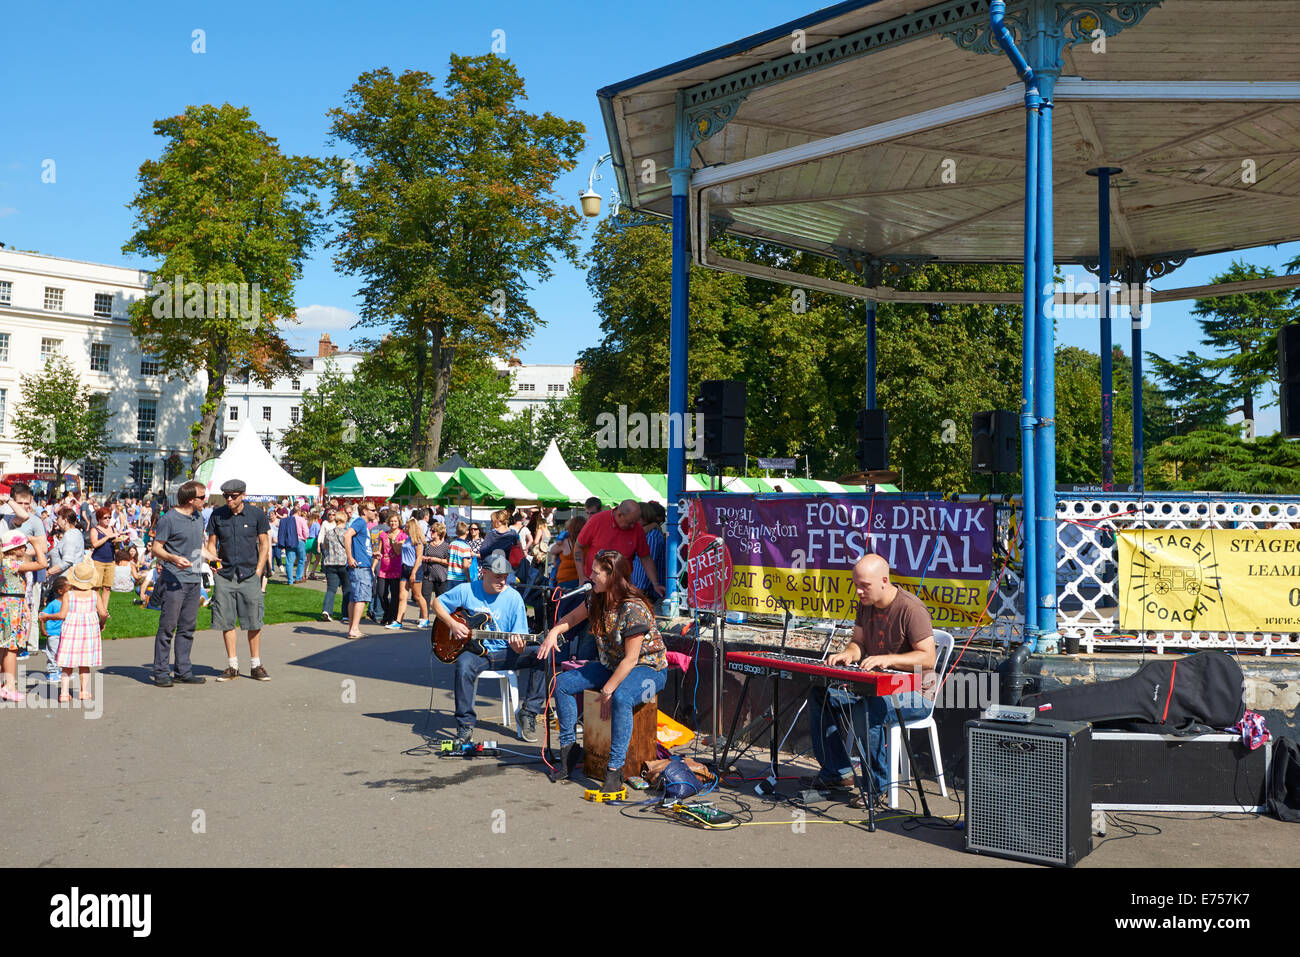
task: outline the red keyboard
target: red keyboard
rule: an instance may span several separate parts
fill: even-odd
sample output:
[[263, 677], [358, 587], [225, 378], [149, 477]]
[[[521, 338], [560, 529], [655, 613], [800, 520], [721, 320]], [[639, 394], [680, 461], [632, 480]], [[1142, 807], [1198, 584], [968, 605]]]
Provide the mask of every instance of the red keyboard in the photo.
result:
[[886, 671], [863, 671], [855, 667], [833, 667], [809, 658], [778, 653], [727, 652], [725, 658], [727, 670], [742, 674], [763, 677], [774, 675], [789, 678], [795, 672], [859, 685], [859, 692], [883, 696], [914, 691], [918, 688], [917, 676], [910, 672]]

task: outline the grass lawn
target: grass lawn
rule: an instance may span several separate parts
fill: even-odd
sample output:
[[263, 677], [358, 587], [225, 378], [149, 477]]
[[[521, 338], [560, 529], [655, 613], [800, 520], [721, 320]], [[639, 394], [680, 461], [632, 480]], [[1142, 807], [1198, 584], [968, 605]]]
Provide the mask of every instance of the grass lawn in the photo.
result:
[[[316, 620], [319, 616], [324, 595], [320, 590], [304, 587], [291, 587], [273, 580], [268, 586], [265, 597], [265, 624]], [[132, 603], [134, 593], [111, 593], [109, 606], [110, 618], [103, 632], [104, 639], [110, 639], [156, 635], [160, 613]], [[211, 628], [211, 608], [199, 608], [197, 627], [199, 630]], [[336, 608], [341, 602], [336, 598]]]

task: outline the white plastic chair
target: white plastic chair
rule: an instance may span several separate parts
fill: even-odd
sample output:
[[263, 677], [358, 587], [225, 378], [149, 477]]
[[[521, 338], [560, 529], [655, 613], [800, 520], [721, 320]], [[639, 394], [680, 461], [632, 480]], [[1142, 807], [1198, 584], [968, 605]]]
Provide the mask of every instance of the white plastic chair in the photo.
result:
[[502, 723], [507, 729], [514, 729], [514, 717], [519, 705], [519, 695], [517, 673], [512, 670], [497, 671], [485, 670], [477, 676], [475, 686], [475, 695], [477, 695], [477, 684], [479, 679], [500, 679], [503, 714]]
[[[906, 732], [925, 730], [929, 732], [930, 749], [933, 757], [938, 782], [943, 796], [947, 796], [936, 724], [933, 718], [934, 708], [942, 691], [941, 686], [936, 689], [935, 698], [929, 701], [927, 714], [922, 718], [905, 723]], [[899, 757], [902, 746], [900, 723], [892, 723], [889, 730], [888, 756], [889, 804], [891, 808], [898, 808], [899, 774]], [[936, 660], [935, 673], [941, 681], [944, 677], [945, 669], [954, 644], [953, 636], [945, 631], [935, 629]]]

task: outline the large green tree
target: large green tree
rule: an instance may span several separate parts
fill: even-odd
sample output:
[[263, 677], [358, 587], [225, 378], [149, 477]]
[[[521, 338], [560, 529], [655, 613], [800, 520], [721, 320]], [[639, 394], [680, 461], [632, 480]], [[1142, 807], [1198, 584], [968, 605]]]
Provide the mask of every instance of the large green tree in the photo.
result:
[[12, 431], [24, 453], [50, 458], [56, 478], [62, 475], [65, 465], [78, 461], [101, 460], [109, 450], [107, 425], [111, 415], [102, 394], [93, 394], [66, 357], [55, 356], [48, 359], [40, 372], [22, 375], [20, 379], [21, 400], [15, 406], [12, 417]]
[[324, 183], [321, 165], [311, 158], [288, 155], [252, 120], [249, 109], [226, 104], [189, 107], [183, 114], [157, 121], [153, 128], [166, 142], [160, 159], [144, 161], [139, 170], [139, 189], [129, 208], [134, 209], [136, 231], [122, 249], [157, 259], [152, 293], [132, 306], [130, 322], [143, 350], [156, 356], [164, 373], [176, 378], [206, 373], [206, 390], [198, 422], [193, 425], [194, 465], [212, 456], [226, 374], [245, 370], [269, 387], [276, 374], [289, 368], [290, 351], [278, 328], [294, 316], [293, 286], [323, 221], [313, 191]]
[[414, 371], [411, 381], [415, 396], [408, 425], [411, 453], [430, 468], [441, 458], [444, 421], [457, 351], [503, 355], [524, 341], [541, 322], [527, 298], [533, 282], [549, 278], [556, 255], [577, 261], [575, 240], [578, 216], [571, 203], [554, 194], [556, 178], [574, 168], [582, 143], [582, 124], [523, 110], [524, 82], [510, 62], [496, 56], [468, 57], [452, 55], [442, 93], [431, 75], [413, 70], [396, 77], [386, 68], [363, 74], [348, 92], [344, 107], [331, 110], [331, 136], [353, 153], [337, 163], [331, 212], [339, 217], [342, 231], [332, 241], [337, 267], [361, 279], [361, 325], [387, 327], [409, 344]]

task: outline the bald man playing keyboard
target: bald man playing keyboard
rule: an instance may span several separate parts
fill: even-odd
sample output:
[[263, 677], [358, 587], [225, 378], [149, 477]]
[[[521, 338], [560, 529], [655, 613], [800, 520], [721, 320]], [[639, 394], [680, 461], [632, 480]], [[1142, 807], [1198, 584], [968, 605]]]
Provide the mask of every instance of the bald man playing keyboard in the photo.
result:
[[[890, 697], [870, 696], [864, 699], [840, 688], [813, 687], [807, 697], [813, 750], [821, 768], [817, 775], [800, 783], [820, 789], [850, 789], [854, 787], [851, 763], [840, 733], [843, 723], [840, 716], [847, 706], [856, 736], [862, 734], [864, 715], [870, 719], [866, 747], [877, 806], [884, 806], [887, 783], [886, 749], [888, 725], [923, 718], [928, 710], [927, 697], [934, 697], [936, 649], [930, 613], [917, 597], [891, 583], [888, 563], [877, 554], [863, 556], [854, 566], [852, 577], [859, 604], [851, 641], [844, 650], [828, 658], [827, 665], [843, 667], [859, 667], [866, 670], [922, 671], [922, 692], [911, 692]], [[864, 807], [861, 796], [850, 801], [851, 807]]]

